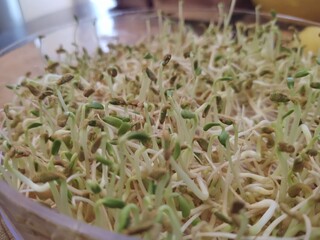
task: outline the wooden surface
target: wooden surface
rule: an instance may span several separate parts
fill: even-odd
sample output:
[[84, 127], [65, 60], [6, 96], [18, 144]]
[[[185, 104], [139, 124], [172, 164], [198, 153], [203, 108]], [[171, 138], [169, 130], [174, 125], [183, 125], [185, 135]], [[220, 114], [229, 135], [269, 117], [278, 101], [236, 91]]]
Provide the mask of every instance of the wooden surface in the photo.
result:
[[9, 84], [13, 84], [17, 82], [19, 77], [24, 75], [24, 74], [29, 71], [35, 76], [41, 73], [43, 68], [40, 55], [39, 55], [38, 51], [33, 43], [29, 43], [24, 46], [17, 49], [5, 55], [0, 57], [0, 108], [2, 108], [4, 104], [12, 100], [12, 92], [5, 86]]

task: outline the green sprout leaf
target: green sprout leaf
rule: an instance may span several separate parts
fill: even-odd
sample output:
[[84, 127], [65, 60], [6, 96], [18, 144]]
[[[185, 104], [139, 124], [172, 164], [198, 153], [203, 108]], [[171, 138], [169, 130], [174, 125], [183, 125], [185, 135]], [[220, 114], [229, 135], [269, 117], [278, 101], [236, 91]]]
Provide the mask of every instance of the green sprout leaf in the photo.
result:
[[229, 139], [229, 134], [224, 130], [223, 129], [221, 133], [218, 137], [218, 139], [221, 144], [225, 147], [226, 147], [228, 139]]
[[101, 162], [100, 163], [109, 167], [112, 167], [114, 163], [110, 160], [109, 160], [106, 158], [102, 156], [98, 155], [99, 156], [95, 156], [97, 157], [95, 158], [97, 162]]
[[114, 156], [114, 151], [111, 143], [107, 142], [106, 145], [106, 149], [107, 153], [111, 156]]
[[219, 54], [214, 58], [214, 62], [218, 62], [219, 60], [223, 59], [224, 56], [220, 54]]
[[117, 231], [120, 232], [127, 228], [129, 226], [130, 222], [130, 214], [131, 212], [135, 212], [137, 213], [139, 211], [137, 206], [135, 204], [131, 203], [122, 208], [119, 214]]
[[104, 108], [104, 107], [101, 103], [94, 101], [92, 102], [87, 104], [87, 108], [101, 110], [105, 109]]
[[143, 58], [147, 60], [150, 59], [154, 58], [153, 57], [148, 51], [147, 55], [146, 53]]
[[42, 123], [35, 122], [35, 123], [30, 124], [27, 128], [27, 129], [31, 129], [36, 128], [42, 126]]
[[129, 226], [130, 222], [130, 209], [124, 208], [123, 208], [120, 213], [119, 215], [118, 224], [118, 232], [120, 232], [127, 228]]
[[196, 77], [197, 76], [199, 76], [200, 75], [202, 70], [201, 69], [199, 66], [199, 64], [197, 60], [195, 61], [194, 62], [193, 66]]
[[310, 85], [311, 88], [316, 89], [320, 89], [320, 82], [311, 82]]
[[196, 118], [196, 114], [190, 111], [186, 110], [182, 110], [181, 113], [182, 118], [187, 119], [194, 119]]
[[179, 142], [176, 142], [175, 146], [174, 147], [173, 153], [173, 157], [176, 161], [180, 155], [181, 151], [181, 147]]
[[101, 199], [96, 202], [102, 204], [106, 207], [111, 208], [118, 208], [122, 209], [126, 205], [123, 201], [119, 199], [106, 197], [106, 198]]
[[131, 129], [132, 125], [126, 122], [123, 122], [118, 130], [118, 134], [119, 136], [123, 135], [129, 131]]
[[198, 76], [201, 74], [202, 70], [199, 66], [198, 68], [195, 69], [195, 75]]
[[299, 71], [295, 73], [294, 78], [301, 78], [309, 75], [310, 73], [308, 70], [304, 69], [300, 70]]
[[73, 155], [71, 152], [65, 152], [64, 154], [66, 158], [70, 161]]
[[52, 145], [51, 152], [52, 155], [57, 155], [60, 149], [61, 145], [61, 141], [57, 139], [55, 140], [54, 141]]
[[90, 191], [95, 194], [97, 194], [101, 192], [102, 190], [100, 186], [96, 181], [89, 179], [87, 181], [87, 186]]
[[30, 113], [35, 116], [38, 117], [40, 116], [40, 112], [37, 110], [31, 110]]
[[290, 110], [285, 114], [283, 115], [282, 120], [283, 120], [287, 117], [291, 115], [294, 111], [292, 108], [291, 110]]
[[123, 121], [120, 119], [116, 117], [110, 116], [105, 116], [107, 117], [103, 118], [103, 121], [112, 126], [118, 128], [120, 128], [121, 124], [122, 126]]
[[185, 219], [186, 218], [190, 216], [191, 209], [191, 205], [183, 196], [179, 195], [178, 197], [179, 207], [182, 213], [182, 215]]
[[221, 221], [229, 224], [233, 224], [232, 220], [228, 217], [222, 213], [218, 212], [214, 212], [214, 215]]
[[207, 124], [203, 127], [204, 132], [205, 131], [207, 131], [211, 128], [217, 126], [221, 127], [221, 124], [220, 123], [212, 122]]
[[271, 12], [270, 13], [272, 18], [275, 19], [277, 18], [277, 12], [275, 10], [271, 10]]
[[287, 85], [289, 89], [290, 89], [294, 88], [294, 78], [290, 77], [289, 77], [287, 79]]
[[150, 136], [146, 133], [141, 131], [139, 131], [130, 133], [129, 134], [127, 137], [128, 140], [137, 140], [143, 143], [149, 140], [150, 140]]
[[164, 91], [166, 92], [164, 93], [166, 98], [174, 96], [173, 95], [174, 91], [175, 90], [171, 88]]
[[233, 79], [233, 77], [231, 76], [225, 76], [220, 78], [216, 81], [232, 81]]

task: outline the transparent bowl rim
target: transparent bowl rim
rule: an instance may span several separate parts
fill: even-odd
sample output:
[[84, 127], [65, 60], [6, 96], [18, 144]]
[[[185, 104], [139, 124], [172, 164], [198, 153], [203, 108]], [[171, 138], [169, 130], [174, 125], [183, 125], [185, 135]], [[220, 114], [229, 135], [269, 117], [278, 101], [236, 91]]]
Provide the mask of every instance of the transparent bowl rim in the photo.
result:
[[[69, 26], [74, 22], [68, 22], [62, 25], [58, 25], [45, 29], [41, 29], [30, 34], [19, 40], [12, 43], [6, 47], [0, 50], [0, 57], [33, 40], [37, 38], [38, 36], [52, 33], [62, 28]], [[283, 14], [277, 14], [278, 22], [284, 22], [306, 26], [316, 26], [320, 27], [320, 22], [317, 22]], [[131, 15], [149, 15], [153, 14], [156, 18], [156, 11], [152, 9], [146, 9], [142, 10], [123, 10], [109, 11], [108, 14], [109, 17], [114, 18]], [[202, 12], [207, 13], [218, 14], [218, 7], [212, 7], [204, 9], [203, 8], [183, 9], [184, 13], [192, 12], [193, 13], [197, 12], [200, 13]], [[255, 16], [257, 12], [250, 10], [238, 8], [234, 10], [234, 15], [242, 15]], [[80, 22], [93, 21], [93, 20], [103, 18], [103, 16], [96, 17], [88, 16], [87, 17], [83, 17], [79, 19]], [[271, 13], [267, 12], [259, 12], [259, 16], [271, 19]]]

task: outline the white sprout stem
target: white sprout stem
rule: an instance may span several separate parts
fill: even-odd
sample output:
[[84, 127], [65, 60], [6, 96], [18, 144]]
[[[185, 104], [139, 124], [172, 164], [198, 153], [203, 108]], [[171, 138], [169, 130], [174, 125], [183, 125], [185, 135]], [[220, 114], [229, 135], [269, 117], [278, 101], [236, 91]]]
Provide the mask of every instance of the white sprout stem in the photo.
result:
[[[299, 125], [301, 118], [301, 111], [300, 107], [296, 104], [294, 104], [294, 115], [295, 113], [294, 121], [291, 126], [291, 133], [289, 135], [289, 140], [288, 138], [289, 143], [293, 144], [295, 140], [296, 141], [297, 138], [299, 133]], [[307, 142], [309, 142], [308, 140]], [[302, 129], [302, 126], [301, 127]]]
[[258, 234], [268, 221], [273, 217], [274, 213], [278, 206], [278, 204], [273, 200], [269, 199], [265, 199], [261, 201], [250, 205], [247, 207], [252, 209], [255, 208], [263, 208], [268, 207], [268, 209], [260, 219], [259, 221], [249, 228], [250, 234], [254, 235]]
[[181, 228], [181, 232], [183, 232], [191, 225], [193, 221], [199, 217], [202, 213], [203, 212], [199, 212], [195, 214], [184, 223]]
[[203, 184], [202, 180], [200, 181], [201, 185], [200, 186], [200, 190], [199, 188], [189, 176], [184, 171], [173, 158], [170, 158], [170, 163], [173, 168], [185, 183], [186, 183], [190, 190], [192, 190], [195, 195], [200, 199], [204, 201], [208, 199], [209, 197], [208, 191], [206, 186]]
[[80, 177], [84, 177], [86, 175], [83, 173], [76, 173], [72, 175], [67, 178], [66, 182], [68, 183], [75, 179]]
[[49, 183], [45, 183], [41, 185], [35, 184], [36, 183], [32, 182], [33, 181], [22, 174], [17, 170], [13, 168], [11, 168], [10, 171], [12, 171], [15, 175], [18, 178], [28, 186], [34, 190], [36, 192], [44, 192], [50, 189]]
[[69, 112], [68, 111], [68, 108], [63, 99], [61, 92], [60, 93], [59, 89], [55, 90], [57, 91], [57, 95], [60, 103], [65, 113]]
[[310, 143], [312, 139], [312, 136], [310, 131], [307, 125], [303, 124], [301, 124], [300, 127], [303, 133], [307, 143]]
[[236, 0], [232, 0], [231, 3], [229, 11], [229, 13], [226, 20], [225, 27], [228, 26], [229, 26], [234, 10], [236, 2]]
[[142, 102], [146, 101], [146, 98], [148, 90], [150, 86], [150, 82], [149, 79], [147, 79], [145, 75], [142, 75], [142, 83], [140, 91], [139, 98], [138, 98], [140, 102]]
[[87, 191], [85, 190], [80, 190], [70, 185], [67, 185], [68, 190], [77, 195], [80, 195], [81, 196], [87, 193]]
[[[176, 239], [181, 239], [182, 237], [182, 233], [180, 229], [180, 226], [179, 221], [171, 208], [167, 205], [162, 205], [158, 210], [158, 214], [163, 212], [167, 212], [167, 213], [169, 217], [170, 218], [174, 233], [175, 233], [176, 237]], [[158, 215], [157, 218], [157, 220], [161, 220], [158, 218], [161, 218], [161, 215]]]
[[230, 185], [232, 180], [232, 176], [231, 169], [228, 165], [227, 174], [227, 175], [225, 179], [223, 179], [225, 183], [225, 185], [222, 190], [222, 197], [223, 201], [222, 206], [222, 212], [226, 215], [227, 215], [228, 201]]
[[308, 240], [311, 239], [312, 225], [310, 219], [307, 215], [304, 214], [302, 215], [305, 222], [305, 227], [306, 233], [304, 237], [304, 240]]
[[[263, 234], [263, 236], [264, 236], [268, 237], [272, 232], [276, 226], [282, 222], [288, 215], [286, 214], [282, 214], [282, 215], [275, 219], [265, 230]], [[319, 190], [319, 186], [317, 189], [314, 189], [313, 194], [299, 203], [294, 207], [290, 210], [292, 211], [296, 211], [301, 208], [306, 204], [307, 204], [309, 200], [313, 198], [315, 194], [317, 194]]]
[[95, 206], [95, 202], [94, 202], [91, 200], [87, 198], [79, 196], [73, 196], [71, 202], [73, 206], [76, 206], [76, 202], [84, 202], [90, 204], [91, 206]]
[[[224, 232], [200, 232], [196, 234], [196, 237], [201, 238], [209, 237], [214, 238], [220, 238], [235, 239], [237, 238], [237, 234]], [[244, 237], [241, 239], [246, 240], [301, 240], [305, 239], [304, 236], [294, 237], [271, 237], [257, 236], [254, 236], [250, 237]], [[188, 235], [183, 237], [184, 240], [194, 239], [194, 236], [192, 235]]]
[[264, 183], [272, 181], [271, 179], [263, 176], [260, 176], [260, 175], [247, 172], [248, 173], [241, 173], [238, 175], [242, 178], [251, 178], [259, 182]]

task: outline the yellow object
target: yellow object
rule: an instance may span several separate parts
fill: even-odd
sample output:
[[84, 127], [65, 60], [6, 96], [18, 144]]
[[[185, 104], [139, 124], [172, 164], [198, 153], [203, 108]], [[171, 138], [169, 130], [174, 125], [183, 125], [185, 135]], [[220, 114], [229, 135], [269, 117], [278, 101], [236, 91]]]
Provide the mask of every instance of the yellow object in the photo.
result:
[[299, 33], [299, 37], [303, 46], [305, 46], [305, 52], [311, 51], [316, 54], [317, 54], [320, 48], [320, 27], [310, 26], [311, 27], [307, 27]]
[[269, 11], [274, 10], [278, 13], [282, 13], [284, 14], [298, 17], [315, 21], [320, 21], [320, 4], [319, 0], [252, 0], [252, 2], [256, 5], [261, 5], [261, 10], [264, 11]]

